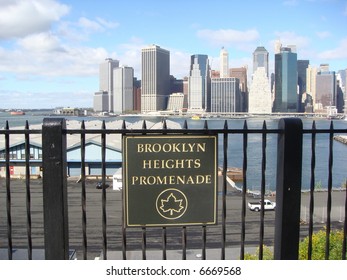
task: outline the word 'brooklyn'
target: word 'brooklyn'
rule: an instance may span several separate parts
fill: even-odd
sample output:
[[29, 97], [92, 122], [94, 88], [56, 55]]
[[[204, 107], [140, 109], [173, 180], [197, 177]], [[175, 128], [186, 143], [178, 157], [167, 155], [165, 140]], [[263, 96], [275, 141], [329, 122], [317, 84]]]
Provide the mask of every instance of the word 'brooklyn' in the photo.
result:
[[194, 153], [205, 152], [206, 150], [206, 143], [166, 143], [162, 144], [158, 143], [148, 143], [144, 144], [137, 144], [137, 152], [140, 153], [162, 153], [160, 152], [169, 153]]

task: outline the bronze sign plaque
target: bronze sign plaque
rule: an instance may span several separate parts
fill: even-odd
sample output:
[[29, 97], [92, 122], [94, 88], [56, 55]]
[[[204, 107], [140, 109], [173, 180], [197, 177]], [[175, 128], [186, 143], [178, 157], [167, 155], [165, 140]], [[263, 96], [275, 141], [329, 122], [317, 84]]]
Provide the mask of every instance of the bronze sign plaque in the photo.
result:
[[217, 220], [217, 140], [217, 135], [154, 135], [149, 136], [123, 136], [123, 162], [124, 198], [125, 226], [130, 227], [151, 226], [206, 225], [216, 224]]

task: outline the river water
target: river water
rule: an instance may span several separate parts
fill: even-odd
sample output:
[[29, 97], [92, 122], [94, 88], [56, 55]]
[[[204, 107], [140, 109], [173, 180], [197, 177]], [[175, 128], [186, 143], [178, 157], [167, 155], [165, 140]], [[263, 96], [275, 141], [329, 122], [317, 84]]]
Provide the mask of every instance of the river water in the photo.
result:
[[[248, 137], [248, 156], [247, 183], [248, 189], [255, 191], [260, 189], [261, 176], [262, 148], [262, 136], [259, 134], [250, 134]], [[328, 183], [328, 162], [329, 136], [324, 134], [317, 134], [316, 141], [316, 165], [315, 174], [316, 178], [315, 182], [316, 188], [326, 188]], [[333, 188], [339, 188], [346, 182], [347, 174], [347, 145], [334, 141], [333, 146]], [[267, 139], [266, 162], [266, 191], [272, 191], [276, 189], [277, 134], [268, 134]], [[10, 127], [24, 126], [26, 119], [30, 125], [42, 123], [44, 117], [49, 117], [49, 112], [40, 112], [34, 111], [22, 116], [12, 116], [8, 113], [0, 112], [0, 128], [5, 126], [7, 120]], [[242, 135], [236, 134], [229, 135], [228, 152], [228, 166], [241, 168], [243, 165], [243, 158]], [[302, 190], [308, 190], [310, 185], [311, 161], [311, 135], [305, 133], [303, 143], [303, 171]], [[124, 116], [126, 117], [115, 117], [101, 118], [107, 122], [117, 119], [123, 119], [129, 122], [135, 122], [146, 119], [152, 122], [160, 122], [163, 117]], [[169, 117], [168, 119], [182, 125], [186, 119], [190, 129], [202, 129], [204, 126], [205, 119], [198, 120], [194, 120], [177, 117]], [[249, 118], [246, 120], [249, 129], [261, 129], [263, 126], [264, 118]], [[209, 128], [218, 128], [222, 129], [226, 119], [216, 118], [207, 119]], [[242, 129], [244, 125], [245, 119], [228, 119], [228, 127], [231, 129]], [[330, 126], [330, 120], [322, 119], [316, 119], [316, 129], [328, 129]], [[266, 123], [267, 129], [276, 129], [278, 126], [279, 118], [265, 118]], [[333, 123], [335, 129], [347, 129], [347, 120], [334, 120]], [[312, 129], [313, 119], [302, 118], [304, 129]], [[219, 166], [222, 166], [223, 158], [222, 137], [220, 137], [219, 144]], [[68, 119], [80, 120], [84, 119], [85, 121], [97, 119], [96, 117], [65, 117]], [[243, 186], [241, 181], [238, 185]]]

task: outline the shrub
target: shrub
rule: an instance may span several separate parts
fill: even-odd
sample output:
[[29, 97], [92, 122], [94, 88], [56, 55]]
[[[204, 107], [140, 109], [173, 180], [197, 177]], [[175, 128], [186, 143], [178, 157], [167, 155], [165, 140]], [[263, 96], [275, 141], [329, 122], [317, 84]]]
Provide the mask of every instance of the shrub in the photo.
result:
[[[329, 253], [329, 260], [342, 260], [343, 235], [343, 230], [333, 230], [330, 232]], [[325, 230], [320, 230], [312, 235], [312, 253], [311, 260], [325, 260], [326, 231]], [[308, 247], [309, 237], [307, 237], [301, 241], [299, 245], [299, 260], [308, 260]]]
[[[273, 260], [273, 251], [268, 247], [264, 245], [263, 248], [263, 260]], [[246, 253], [244, 257], [244, 260], [259, 260], [259, 249], [258, 247], [255, 254]]]
[[[326, 230], [320, 230], [312, 235], [312, 253], [311, 260], [325, 260]], [[330, 233], [329, 260], [342, 260], [343, 236], [343, 230], [332, 230]], [[308, 247], [309, 237], [305, 237], [299, 244], [299, 260], [308, 260]], [[273, 252], [269, 247], [265, 246], [263, 248], [263, 260], [273, 260]], [[245, 254], [245, 260], [259, 260], [259, 247], [255, 254]]]

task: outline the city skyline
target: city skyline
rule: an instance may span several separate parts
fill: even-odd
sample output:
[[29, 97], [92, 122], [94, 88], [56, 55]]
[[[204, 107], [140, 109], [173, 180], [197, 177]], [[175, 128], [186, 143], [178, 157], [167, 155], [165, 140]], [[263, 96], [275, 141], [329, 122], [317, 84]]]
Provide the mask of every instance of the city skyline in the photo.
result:
[[259, 46], [264, 46], [269, 53], [269, 72], [274, 73], [274, 44], [279, 38], [284, 45], [297, 45], [298, 60], [306, 59], [310, 61], [310, 65], [318, 67], [321, 63], [328, 63], [332, 71], [347, 69], [347, 32], [344, 27], [347, 22], [347, 2], [338, 0], [303, 0], [277, 1], [242, 3], [220, 0], [203, 3], [195, 1], [176, 1], [174, 7], [153, 1], [133, 1], [133, 5], [100, 1], [34, 0], [18, 0], [12, 1], [0, 0], [2, 7], [0, 14], [0, 23], [3, 28], [0, 31], [0, 97], [2, 101], [0, 108], [18, 108], [29, 109], [65, 106], [92, 107], [94, 93], [99, 89], [99, 63], [109, 57], [120, 61], [120, 65], [134, 67], [134, 76], [141, 80], [141, 48], [154, 44], [170, 51], [170, 74], [180, 79], [189, 75], [190, 56], [196, 54], [207, 54], [212, 68], [219, 71], [219, 53], [223, 46], [229, 53], [229, 68], [248, 66], [248, 75], [252, 72], [252, 53]]

